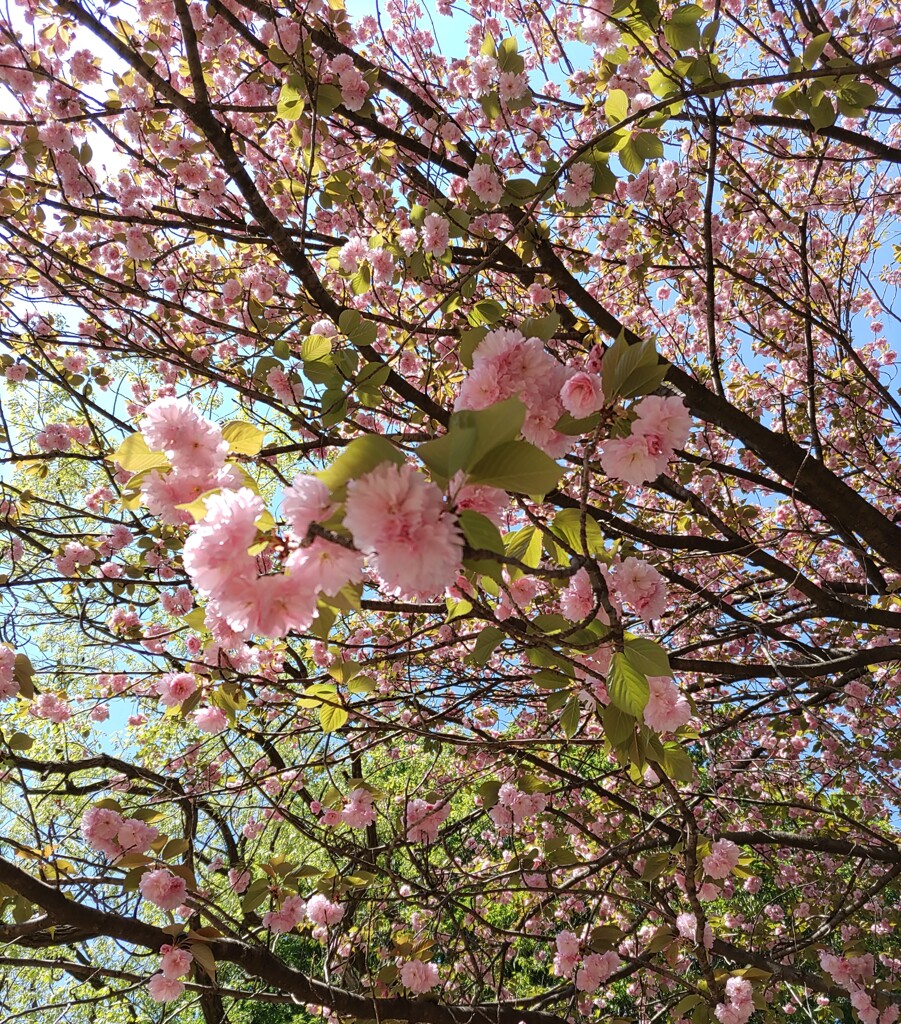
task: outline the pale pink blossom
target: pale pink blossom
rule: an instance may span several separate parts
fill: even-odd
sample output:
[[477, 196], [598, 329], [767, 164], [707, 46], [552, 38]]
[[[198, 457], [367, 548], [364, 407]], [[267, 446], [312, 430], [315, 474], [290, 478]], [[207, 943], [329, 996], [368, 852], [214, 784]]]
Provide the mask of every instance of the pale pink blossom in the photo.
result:
[[646, 725], [657, 732], [673, 732], [688, 722], [691, 717], [691, 707], [687, 699], [679, 690], [675, 682], [668, 677], [650, 677], [648, 680], [650, 693], [648, 702], [643, 711], [644, 720]]
[[597, 374], [580, 371], [566, 381], [561, 390], [560, 397], [564, 408], [576, 419], [587, 417], [603, 408], [604, 400], [601, 379]]
[[711, 853], [704, 858], [703, 863], [704, 870], [708, 876], [717, 879], [723, 879], [729, 876], [738, 863], [740, 855], [740, 848], [729, 840], [721, 839], [712, 844]]
[[656, 569], [648, 563], [630, 556], [613, 569], [613, 581], [619, 598], [646, 622], [661, 618], [665, 610], [667, 593], [664, 579]]
[[262, 922], [264, 926], [275, 934], [284, 934], [291, 931], [298, 925], [305, 915], [306, 911], [306, 902], [298, 895], [292, 895], [285, 898], [277, 910], [268, 912], [263, 915]]
[[447, 219], [437, 214], [432, 213], [426, 216], [422, 227], [423, 250], [437, 256], [442, 256], [447, 249], [449, 244], [449, 233], [450, 225]]
[[187, 888], [185, 880], [166, 869], [158, 869], [144, 873], [139, 883], [139, 889], [143, 897], [163, 910], [174, 910], [184, 902], [186, 895]]
[[163, 974], [159, 973], [152, 976], [147, 983], [148, 993], [154, 1001], [160, 1003], [172, 1001], [179, 998], [183, 993], [185, 989], [184, 983], [179, 980], [166, 978]]
[[156, 684], [157, 691], [161, 698], [161, 702], [167, 707], [173, 707], [180, 704], [197, 691], [198, 687], [195, 676], [189, 673], [165, 673]]
[[399, 972], [400, 981], [408, 990], [415, 994], [420, 994], [428, 991], [439, 984], [439, 975], [437, 967], [432, 963], [422, 961], [417, 958], [401, 965]]
[[203, 732], [211, 734], [222, 732], [228, 726], [228, 718], [223, 710], [214, 706], [197, 708], [192, 715], [192, 719], [195, 725]]
[[450, 811], [450, 803], [430, 802], [419, 798], [415, 798], [408, 801], [406, 811], [406, 836], [409, 841], [430, 844], [436, 842], [439, 827], [448, 818]]
[[608, 980], [613, 973], [621, 966], [621, 960], [617, 953], [611, 950], [603, 954], [591, 953], [584, 958], [582, 967], [577, 971], [575, 982], [576, 990], [590, 992], [596, 992], [602, 983]]
[[344, 525], [351, 531], [356, 547], [368, 555], [371, 564], [390, 593], [409, 599], [433, 598], [453, 583], [462, 558], [462, 535], [444, 509], [441, 492], [410, 465], [385, 462], [370, 472], [348, 484]]
[[503, 184], [499, 176], [489, 164], [479, 163], [473, 167], [468, 176], [467, 182], [480, 201], [490, 206], [496, 205], [503, 193]]
[[193, 962], [193, 956], [189, 950], [168, 944], [164, 944], [161, 948], [161, 971], [164, 977], [169, 980], [178, 979], [187, 975]]
[[306, 907], [306, 915], [311, 922], [319, 925], [328, 926], [340, 922], [345, 913], [345, 908], [340, 904], [330, 901], [324, 894], [316, 893], [308, 901]]

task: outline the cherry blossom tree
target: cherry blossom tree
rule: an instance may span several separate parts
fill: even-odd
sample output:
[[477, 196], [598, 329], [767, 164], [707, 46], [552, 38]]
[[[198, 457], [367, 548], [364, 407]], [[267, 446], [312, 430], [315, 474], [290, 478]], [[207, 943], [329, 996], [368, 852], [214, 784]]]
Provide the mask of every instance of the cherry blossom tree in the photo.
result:
[[5, 1021], [398, 1021], [425, 1024], [556, 1024], [584, 1018], [641, 1022], [855, 1021], [894, 1024], [901, 1009], [901, 727], [901, 444], [892, 245], [901, 209], [901, 29], [889, 0], [704, 0], [484, 0], [296, 0], [23, 0], [0, 16], [0, 367], [3, 373], [0, 638], [2, 1001]]

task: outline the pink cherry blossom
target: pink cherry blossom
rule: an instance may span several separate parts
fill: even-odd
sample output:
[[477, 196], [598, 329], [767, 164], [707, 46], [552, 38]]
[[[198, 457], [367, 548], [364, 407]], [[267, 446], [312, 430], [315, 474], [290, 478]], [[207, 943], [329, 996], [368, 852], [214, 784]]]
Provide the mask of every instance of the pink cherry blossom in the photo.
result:
[[715, 842], [711, 849], [711, 853], [704, 858], [703, 865], [705, 873], [714, 879], [723, 879], [729, 876], [738, 863], [741, 851], [737, 845], [728, 840], [722, 839]]
[[298, 925], [305, 915], [306, 911], [306, 902], [298, 895], [292, 895], [285, 898], [277, 910], [268, 912], [263, 915], [262, 922], [264, 926], [275, 934], [284, 934], [291, 931]]
[[185, 990], [185, 984], [179, 980], [167, 978], [161, 972], [152, 976], [147, 983], [148, 993], [154, 1001], [160, 1003], [172, 1001], [179, 998]]
[[675, 682], [668, 677], [649, 677], [648, 681], [650, 693], [649, 700], [643, 711], [644, 723], [650, 728], [658, 732], [673, 732], [688, 722], [691, 717], [691, 707], [687, 699], [679, 690]]
[[619, 598], [646, 622], [661, 618], [666, 608], [666, 587], [663, 578], [657, 570], [648, 563], [630, 556], [613, 569], [613, 581]]
[[163, 977], [170, 980], [178, 979], [187, 975], [193, 962], [193, 957], [190, 951], [186, 949], [166, 944], [161, 947], [161, 970]]
[[174, 910], [184, 902], [187, 889], [186, 882], [182, 877], [175, 875], [167, 869], [157, 869], [145, 873], [139, 883], [139, 889], [143, 897], [163, 910]]
[[575, 980], [576, 990], [588, 992], [596, 992], [602, 983], [606, 981], [621, 965], [620, 956], [614, 951], [608, 951], [603, 954], [591, 953], [584, 958], [583, 965], [578, 969]]
[[345, 909], [342, 905], [331, 901], [321, 893], [316, 893], [307, 901], [306, 910], [306, 916], [315, 924], [327, 926], [338, 923], [344, 917]]
[[439, 975], [437, 967], [432, 963], [415, 959], [405, 962], [400, 966], [399, 973], [401, 984], [414, 994], [424, 993], [437, 986], [439, 982]]
[[227, 728], [228, 718], [223, 710], [214, 706], [209, 706], [196, 709], [192, 714], [192, 719], [195, 725], [203, 732], [213, 734], [221, 732]]
[[503, 192], [503, 184], [499, 176], [489, 164], [479, 163], [470, 171], [467, 181], [470, 187], [480, 200], [487, 205], [493, 206], [497, 204]]
[[441, 803], [437, 802], [433, 803], [419, 798], [415, 798], [408, 801], [406, 811], [407, 837], [409, 841], [430, 844], [436, 841], [439, 827], [448, 818], [450, 811], [450, 805], [446, 802]]
[[576, 419], [587, 417], [603, 408], [604, 400], [601, 379], [598, 375], [580, 371], [568, 379], [562, 387], [560, 395], [561, 401], [565, 409]]
[[294, 534], [300, 538], [304, 537], [311, 523], [324, 521], [330, 517], [334, 510], [329, 490], [317, 477], [299, 473], [290, 486], [286, 488], [282, 502], [282, 512]]
[[166, 707], [173, 707], [180, 704], [197, 691], [198, 687], [195, 676], [189, 673], [166, 673], [159, 680], [156, 687], [162, 702]]
[[362, 477], [349, 482], [344, 524], [351, 532], [357, 547], [368, 555], [371, 564], [390, 593], [408, 599], [431, 598], [452, 584], [462, 557], [462, 535], [444, 509], [440, 490], [407, 464], [399, 466], [387, 461]]

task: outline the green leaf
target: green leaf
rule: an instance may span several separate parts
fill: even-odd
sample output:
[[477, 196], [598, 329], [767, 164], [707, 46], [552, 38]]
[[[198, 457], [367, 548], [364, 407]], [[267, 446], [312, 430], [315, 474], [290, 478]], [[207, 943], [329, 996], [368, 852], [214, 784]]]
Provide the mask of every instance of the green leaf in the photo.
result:
[[804, 68], [810, 70], [814, 67], [824, 51], [831, 37], [831, 32], [824, 32], [814, 37], [809, 44], [805, 47], [802, 58], [802, 63]]
[[541, 318], [526, 318], [522, 323], [520, 329], [525, 338], [536, 337], [540, 340], [545, 341], [551, 340], [559, 327], [561, 317], [555, 311]]
[[[540, 562], [542, 550], [542, 536], [539, 530], [530, 525], [514, 532], [508, 533], [504, 539], [504, 548], [507, 555], [520, 561], [532, 568], [536, 568]], [[565, 626], [571, 625], [565, 620], [561, 619]]]
[[290, 121], [297, 121], [303, 114], [305, 103], [305, 95], [302, 82], [298, 77], [291, 75], [281, 88], [277, 103], [276, 112], [278, 117]]
[[128, 436], [114, 453], [109, 456], [109, 460], [117, 463], [128, 472], [135, 473], [154, 468], [165, 467], [169, 465], [167, 458], [162, 452], [150, 450], [143, 436], [139, 431]]
[[342, 100], [341, 90], [335, 85], [321, 83], [317, 86], [315, 101], [317, 114], [322, 117], [326, 117], [333, 113], [336, 108], [341, 104]]
[[337, 730], [343, 727], [348, 720], [349, 716], [348, 712], [342, 707], [329, 704], [322, 704], [319, 715], [321, 728], [324, 733], [329, 733]]
[[472, 369], [473, 363], [473, 355], [478, 346], [484, 338], [488, 331], [488, 326], [481, 326], [467, 330], [461, 331], [458, 353], [461, 363], [468, 369]]
[[668, 371], [668, 364], [660, 362], [653, 341], [649, 340], [630, 345], [622, 333], [605, 354], [602, 364], [602, 376], [604, 393], [611, 402], [615, 397], [628, 398], [651, 393], [659, 386]]
[[567, 738], [572, 738], [578, 730], [580, 719], [580, 706], [578, 698], [574, 696], [568, 702], [561, 716], [561, 726]]
[[403, 455], [386, 439], [380, 435], [372, 434], [354, 439], [334, 461], [328, 468], [315, 475], [333, 492], [344, 486], [348, 481], [364, 475], [383, 462], [390, 461], [398, 465], [404, 462]]
[[513, 397], [480, 410], [465, 410], [455, 414], [451, 421], [451, 429], [464, 428], [476, 430], [476, 441], [469, 460], [464, 468], [471, 468], [493, 449], [506, 442], [512, 441], [520, 435], [525, 416], [525, 404], [517, 397]]
[[632, 667], [623, 654], [617, 652], [612, 656], [610, 668], [607, 675], [607, 689], [612, 703], [619, 709], [636, 718], [640, 717], [649, 700], [649, 685], [646, 676]]
[[446, 434], [418, 446], [416, 454], [435, 476], [446, 482], [459, 471], [468, 467], [473, 462], [472, 455], [475, 448], [477, 438], [476, 429], [455, 425], [452, 419], [451, 428]]
[[634, 670], [647, 676], [673, 676], [667, 652], [661, 645], [649, 639], [643, 638], [631, 638], [626, 637], [624, 647], [624, 658]]
[[558, 690], [571, 687], [573, 679], [560, 673], [547, 669], [543, 669], [531, 676], [531, 682], [536, 686], [542, 689], [551, 690]]
[[663, 145], [661, 140], [656, 134], [649, 132], [641, 132], [633, 137], [632, 142], [638, 154], [646, 160], [663, 157]]
[[634, 137], [630, 137], [623, 147], [618, 153], [618, 157], [621, 165], [627, 171], [634, 174], [638, 174], [642, 171], [644, 164], [644, 158], [638, 151], [636, 147]]
[[31, 748], [35, 742], [30, 736], [25, 733], [20, 731], [16, 731], [8, 738], [7, 743], [11, 750], [16, 751], [25, 751]]
[[321, 335], [311, 335], [304, 339], [301, 349], [301, 358], [304, 362], [313, 361], [317, 361], [325, 359], [332, 352], [332, 343], [329, 338]]
[[470, 547], [477, 549], [492, 551], [504, 555], [504, 543], [499, 531], [493, 522], [485, 516], [470, 509], [464, 509], [459, 516], [459, 524]]
[[467, 318], [472, 327], [476, 327], [486, 324], [492, 325], [500, 320], [504, 314], [504, 307], [498, 302], [494, 300], [486, 299], [475, 303]]
[[604, 104], [604, 110], [607, 120], [610, 125], [616, 124], [624, 120], [628, 114], [629, 102], [627, 94], [622, 89], [613, 89], [608, 92], [607, 98]]
[[526, 441], [508, 441], [494, 448], [478, 462], [471, 472], [469, 478], [472, 483], [482, 483], [515, 493], [537, 496], [546, 494], [556, 486], [563, 472], [561, 467], [543, 451]]
[[375, 691], [377, 687], [376, 683], [370, 676], [364, 675], [358, 675], [349, 681], [348, 686], [348, 692], [352, 694], [363, 695], [371, 693]]
[[587, 551], [582, 551], [581, 530], [581, 524], [582, 518], [580, 510], [571, 508], [561, 510], [554, 518], [551, 529], [554, 534], [563, 540], [576, 551], [585, 554], [596, 554], [603, 550], [604, 545], [602, 533], [596, 520], [590, 515], [586, 514], [586, 535]]
[[224, 439], [228, 442], [230, 451], [234, 453], [252, 456], [259, 453], [263, 445], [266, 436], [265, 431], [249, 423], [241, 421], [233, 421], [226, 424], [222, 431]]
[[358, 347], [371, 346], [377, 339], [377, 327], [374, 322], [363, 319], [361, 315], [354, 310], [346, 310], [340, 315], [338, 325], [340, 331], [345, 334], [352, 343]]
[[822, 95], [816, 104], [812, 105], [808, 115], [812, 125], [818, 131], [832, 126], [835, 122], [837, 118], [837, 113], [831, 101], [827, 96]]
[[605, 734], [613, 747], [619, 748], [630, 741], [634, 735], [636, 720], [633, 716], [627, 714], [614, 705], [610, 705], [604, 709], [601, 715], [604, 727]]
[[698, 22], [705, 14], [704, 9], [694, 4], [685, 4], [678, 8], [663, 25], [663, 31], [666, 39], [674, 49], [682, 51], [697, 47], [700, 43], [701, 35]]
[[664, 758], [663, 767], [669, 777], [678, 781], [691, 782], [694, 777], [694, 764], [688, 753], [677, 742], [671, 741], [664, 744]]
[[504, 637], [503, 631], [490, 625], [481, 630], [477, 638], [472, 651], [465, 661], [476, 666], [483, 666], [490, 660], [491, 656]]
[[15, 680], [19, 686], [19, 692], [21, 696], [27, 699], [32, 699], [34, 696], [34, 690], [33, 677], [35, 673], [32, 663], [29, 657], [22, 653], [16, 653], [14, 660], [13, 674]]

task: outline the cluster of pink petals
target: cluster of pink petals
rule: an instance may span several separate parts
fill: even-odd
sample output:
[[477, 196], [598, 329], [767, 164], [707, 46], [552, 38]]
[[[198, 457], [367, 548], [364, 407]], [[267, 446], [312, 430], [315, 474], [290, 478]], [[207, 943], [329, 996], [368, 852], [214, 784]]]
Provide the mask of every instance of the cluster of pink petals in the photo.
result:
[[34, 699], [29, 707], [29, 712], [32, 716], [49, 721], [55, 724], [60, 724], [71, 718], [73, 711], [69, 703], [64, 699], [53, 693], [45, 691]]
[[[194, 526], [183, 550], [183, 562], [197, 589], [208, 598], [211, 612], [237, 634], [283, 637], [293, 630], [304, 631], [315, 617], [318, 592], [334, 595], [347, 583], [361, 578], [361, 560], [356, 553], [317, 536], [308, 546], [297, 547], [285, 560], [285, 571], [261, 575], [258, 569], [266, 563], [248, 553], [257, 538], [256, 522], [264, 512], [263, 500], [246, 487], [213, 495], [207, 500], [207, 515]], [[286, 494], [286, 514], [294, 532], [304, 536], [311, 522], [331, 513], [330, 503], [317, 487], [306, 484], [307, 478], [298, 478]]]
[[450, 806], [448, 802], [430, 802], [416, 797], [407, 803], [406, 814], [406, 836], [409, 841], [431, 844], [436, 841], [439, 827], [448, 818], [450, 811]]
[[729, 840], [722, 839], [713, 843], [710, 854], [703, 859], [703, 867], [706, 874], [710, 877], [716, 879], [724, 879], [729, 876], [738, 863], [740, 856], [740, 850], [738, 846]]
[[189, 950], [168, 944], [161, 946], [161, 974], [168, 979], [178, 979], [188, 975], [193, 961], [193, 956]]
[[202, 417], [187, 398], [163, 397], [149, 404], [144, 411], [141, 433], [150, 450], [164, 452], [172, 467], [168, 472], [153, 471], [143, 478], [141, 487], [142, 499], [152, 513], [171, 525], [191, 523], [192, 515], [177, 505], [189, 503], [211, 490], [220, 489], [227, 490], [240, 486], [241, 478], [237, 468], [226, 464], [229, 447], [218, 426]]
[[171, 707], [179, 705], [198, 690], [198, 685], [194, 674], [183, 673], [165, 673], [156, 684], [156, 689], [164, 706]]
[[163, 973], [157, 973], [150, 978], [147, 984], [148, 993], [155, 1002], [162, 1003], [178, 999], [183, 993], [185, 989], [184, 983], [177, 979], [167, 978]]
[[496, 205], [503, 193], [503, 182], [495, 170], [488, 163], [477, 163], [468, 174], [467, 182], [480, 201], [490, 206]]
[[456, 410], [479, 410], [516, 396], [527, 406], [522, 431], [523, 437], [555, 458], [562, 456], [571, 448], [572, 438], [553, 429], [564, 411], [560, 393], [572, 372], [547, 353], [539, 338], [525, 338], [520, 331], [501, 328], [488, 332], [473, 354], [473, 367], [464, 380], [455, 404]]
[[5, 699], [15, 696], [19, 691], [19, 684], [15, 677], [15, 661], [16, 655], [15, 650], [4, 645], [0, 645], [0, 699]]
[[[692, 943], [696, 943], [697, 929], [697, 919], [695, 915], [687, 912], [683, 912], [678, 915], [676, 919], [676, 928], [680, 937], [686, 941]], [[702, 937], [704, 947], [709, 950], [713, 944], [713, 936], [712, 927], [706, 923]]]
[[114, 809], [94, 806], [87, 809], [82, 817], [81, 830], [86, 844], [92, 849], [102, 853], [111, 860], [130, 852], [144, 853], [159, 836], [158, 830], [138, 818], [125, 818]]
[[212, 735], [224, 731], [228, 724], [228, 718], [226, 714], [221, 708], [214, 706], [207, 706], [196, 709], [192, 714], [192, 720], [195, 726], [203, 732]]
[[356, 547], [365, 553], [383, 585], [390, 594], [409, 600], [433, 598], [454, 583], [462, 558], [463, 546], [461, 532], [445, 509], [441, 492], [410, 465], [385, 462], [363, 476], [348, 483], [344, 525], [351, 532]]
[[602, 467], [608, 475], [634, 485], [640, 485], [664, 472], [674, 450], [683, 447], [690, 431], [691, 419], [683, 401], [679, 398], [652, 396], [644, 398], [635, 405], [636, 418], [632, 425], [630, 435], [624, 438], [608, 438], [603, 444]]
[[648, 678], [650, 694], [643, 713], [645, 724], [656, 732], [674, 732], [689, 721], [691, 717], [691, 707], [687, 699], [680, 691], [676, 683], [669, 677], [662, 676]]
[[[568, 585], [560, 594], [560, 611], [569, 621], [576, 622], [586, 619], [594, 612], [597, 604], [596, 617], [607, 623], [607, 614], [603, 606], [599, 604], [587, 569], [583, 567], [574, 574]], [[600, 564], [596, 567], [608, 583], [608, 595], [610, 603], [618, 614], [622, 611], [618, 595], [614, 587], [614, 583], [606, 565]]]
[[157, 869], [143, 874], [139, 883], [139, 889], [143, 897], [161, 909], [166, 910], [174, 910], [184, 902], [187, 888], [185, 880], [166, 869]]
[[340, 922], [344, 916], [346, 910], [341, 904], [330, 901], [324, 894], [316, 893], [308, 900], [306, 906], [306, 915], [313, 924], [328, 926]]
[[865, 988], [866, 982], [874, 977], [875, 961], [872, 954], [866, 954], [854, 957], [839, 957], [824, 950], [819, 952], [820, 966], [835, 982], [850, 993], [850, 1002], [864, 1024], [895, 1024], [901, 1014], [901, 1007], [896, 1003], [889, 1004], [881, 1012]]
[[613, 584], [619, 597], [625, 605], [629, 606], [643, 621], [650, 622], [661, 617], [666, 609], [666, 587], [664, 579], [656, 569], [647, 562], [630, 556], [613, 567]]
[[415, 959], [401, 964], [399, 971], [400, 980], [404, 987], [415, 994], [421, 994], [435, 987], [439, 982], [438, 969], [434, 964]]
[[750, 1018], [754, 1011], [753, 996], [753, 989], [751, 983], [744, 978], [732, 976], [726, 981], [725, 992], [727, 1002], [718, 1004], [714, 1012], [720, 1024], [745, 1024]]
[[356, 788], [348, 793], [348, 802], [340, 813], [341, 819], [344, 823], [353, 828], [365, 828], [375, 822], [374, 796], [371, 792], [362, 788]]
[[545, 810], [548, 803], [548, 796], [543, 792], [527, 793], [521, 791], [511, 783], [505, 783], [499, 788], [497, 804], [488, 811], [489, 815], [497, 826], [508, 826], [521, 823]]
[[592, 993], [597, 991], [601, 984], [608, 980], [621, 965], [622, 961], [617, 953], [611, 950], [602, 954], [594, 953], [587, 955], [584, 959], [582, 965], [577, 972], [575, 980], [576, 990]]
[[602, 385], [601, 377], [597, 374], [584, 371], [579, 371], [569, 378], [562, 387], [560, 397], [563, 406], [574, 418], [579, 419], [589, 416], [603, 408], [605, 402]]
[[575, 968], [580, 958], [580, 941], [572, 931], [564, 930], [557, 934], [555, 941], [556, 951], [553, 963], [554, 974], [558, 976], [569, 976]]
[[306, 915], [306, 902], [298, 895], [292, 895], [285, 898], [277, 910], [268, 912], [263, 915], [262, 922], [264, 926], [275, 934], [284, 934], [293, 930]]

